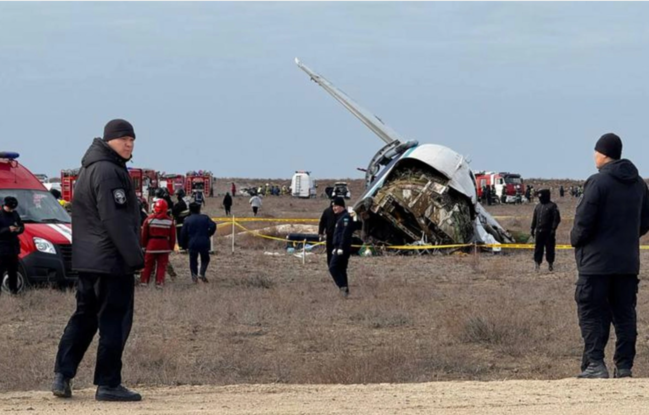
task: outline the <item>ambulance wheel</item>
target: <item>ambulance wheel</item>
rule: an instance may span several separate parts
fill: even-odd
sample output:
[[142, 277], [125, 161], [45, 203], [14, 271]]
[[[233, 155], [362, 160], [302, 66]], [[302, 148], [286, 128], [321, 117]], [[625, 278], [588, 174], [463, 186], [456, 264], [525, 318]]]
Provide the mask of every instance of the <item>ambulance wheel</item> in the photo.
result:
[[[26, 278], [26, 274], [22, 265], [19, 265], [17, 276], [17, 285], [18, 293], [24, 292], [28, 288], [29, 284]], [[0, 287], [2, 292], [7, 294], [10, 293], [9, 286], [8, 274], [6, 271], [2, 277], [2, 283]]]

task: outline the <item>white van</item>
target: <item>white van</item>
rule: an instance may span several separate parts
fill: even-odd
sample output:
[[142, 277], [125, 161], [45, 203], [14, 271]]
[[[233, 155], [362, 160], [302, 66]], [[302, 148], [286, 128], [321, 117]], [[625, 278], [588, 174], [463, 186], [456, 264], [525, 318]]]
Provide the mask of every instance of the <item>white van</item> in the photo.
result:
[[317, 196], [317, 190], [316, 192], [317, 185], [315, 180], [310, 176], [310, 172], [306, 171], [296, 171], [292, 178], [291, 183], [291, 196], [301, 198], [313, 198]]

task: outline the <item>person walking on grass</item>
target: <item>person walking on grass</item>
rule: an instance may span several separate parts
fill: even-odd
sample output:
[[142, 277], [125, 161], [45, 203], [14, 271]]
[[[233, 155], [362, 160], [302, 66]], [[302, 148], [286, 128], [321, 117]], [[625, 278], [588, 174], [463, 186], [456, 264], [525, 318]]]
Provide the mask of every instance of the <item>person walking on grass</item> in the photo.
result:
[[[188, 250], [189, 254], [190, 268], [192, 282], [197, 283], [199, 279], [204, 283], [208, 283], [206, 276], [207, 267], [210, 261], [210, 238], [216, 233], [216, 225], [209, 216], [201, 214], [201, 205], [195, 202], [189, 204], [190, 216], [185, 219], [181, 232], [181, 239], [180, 244], [182, 248]], [[200, 255], [200, 271], [198, 264], [198, 258]]]
[[231, 214], [231, 209], [233, 202], [232, 196], [230, 196], [230, 193], [226, 193], [223, 200], [223, 208], [224, 206], [226, 216], [232, 215]]
[[53, 394], [58, 397], [68, 398], [72, 397], [71, 380], [76, 376], [78, 367], [98, 330], [99, 336], [94, 378], [94, 383], [97, 387], [95, 398], [100, 401], [141, 401], [141, 395], [122, 386], [122, 354], [132, 327], [134, 307], [134, 273], [144, 267], [144, 259], [140, 244], [140, 217], [138, 201], [126, 164], [132, 157], [135, 138], [133, 126], [125, 120], [115, 119], [105, 125], [103, 139], [95, 138], [81, 161], [82, 166], [75, 186], [74, 207], [72, 214], [72, 224], [74, 235], [72, 246], [72, 268], [79, 273], [76, 296], [76, 310], [68, 322], [60, 341], [54, 369], [55, 377], [52, 387]]
[[262, 200], [260, 196], [258, 195], [253, 195], [249, 201], [249, 204], [252, 206], [253, 214], [256, 217], [258, 213], [259, 209], [262, 205]]
[[556, 238], [556, 231], [561, 221], [560, 212], [556, 204], [551, 201], [551, 194], [549, 189], [542, 189], [538, 191], [539, 203], [535, 208], [531, 228], [531, 235], [535, 238], [534, 259], [536, 272], [540, 270], [540, 266], [543, 260], [544, 250], [548, 264], [548, 268], [551, 273], [554, 269]]
[[620, 378], [631, 377], [636, 352], [637, 324], [636, 308], [640, 266], [639, 247], [640, 237], [649, 231], [649, 189], [631, 160], [621, 159], [622, 141], [617, 135], [610, 133], [603, 135], [595, 145], [595, 165], [599, 172], [593, 175], [586, 181], [582, 197], [577, 206], [573, 227], [570, 234], [571, 244], [575, 249], [578, 274], [575, 295], [580, 329], [584, 344], [580, 378], [609, 378], [609, 373], [604, 361], [611, 323], [615, 327], [616, 340], [614, 358], [614, 377]]
[[334, 230], [332, 256], [329, 266], [330, 273], [341, 293], [344, 297], [348, 297], [349, 293], [347, 269], [350, 255], [351, 255], [352, 235], [354, 231], [354, 225], [351, 217], [345, 208], [345, 200], [341, 197], [336, 197], [333, 202], [333, 211], [337, 217], [336, 224]]

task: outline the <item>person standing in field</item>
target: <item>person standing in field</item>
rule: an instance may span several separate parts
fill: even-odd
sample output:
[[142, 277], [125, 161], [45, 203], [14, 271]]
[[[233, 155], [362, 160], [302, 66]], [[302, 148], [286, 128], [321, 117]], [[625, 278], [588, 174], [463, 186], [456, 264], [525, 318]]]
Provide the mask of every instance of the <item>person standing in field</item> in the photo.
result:
[[144, 259], [140, 244], [140, 217], [138, 201], [126, 164], [131, 159], [134, 148], [135, 134], [132, 124], [124, 120], [116, 118], [105, 125], [103, 139], [95, 138], [81, 161], [82, 166], [75, 186], [74, 207], [72, 214], [72, 225], [74, 236], [72, 244], [72, 268], [79, 273], [77, 284], [76, 310], [70, 319], [60, 340], [55, 366], [55, 378], [51, 390], [56, 397], [71, 398], [71, 379], [76, 376], [78, 367], [98, 330], [99, 336], [94, 382], [97, 387], [95, 398], [100, 401], [141, 401], [141, 395], [122, 386], [122, 354], [132, 327], [134, 307], [134, 273], [144, 267]]
[[[196, 284], [200, 280], [205, 283], [209, 282], [206, 276], [207, 267], [210, 261], [210, 239], [216, 232], [216, 225], [209, 216], [201, 214], [201, 204], [192, 201], [189, 206], [191, 214], [185, 220], [182, 228], [180, 246], [189, 252], [190, 269], [192, 281]], [[200, 271], [197, 262], [200, 255]]]
[[257, 216], [259, 209], [262, 205], [262, 200], [260, 196], [259, 195], [255, 195], [250, 198], [249, 203], [251, 205], [254, 217], [255, 216]]
[[615, 327], [616, 339], [614, 358], [614, 377], [620, 378], [631, 377], [636, 352], [637, 326], [636, 308], [640, 266], [639, 245], [640, 237], [649, 231], [649, 190], [632, 162], [622, 158], [622, 141], [616, 134], [609, 133], [603, 135], [595, 145], [595, 165], [599, 172], [593, 175], [586, 181], [582, 198], [577, 205], [574, 223], [570, 236], [575, 251], [578, 273], [575, 294], [579, 323], [584, 344], [580, 378], [609, 378], [609, 373], [604, 361], [611, 323]]
[[550, 273], [554, 270], [556, 239], [556, 231], [561, 221], [560, 212], [556, 204], [551, 201], [551, 194], [549, 189], [542, 189], [538, 191], [539, 203], [535, 208], [531, 228], [531, 234], [535, 239], [534, 259], [535, 265], [535, 270], [539, 271], [543, 258], [544, 250]]

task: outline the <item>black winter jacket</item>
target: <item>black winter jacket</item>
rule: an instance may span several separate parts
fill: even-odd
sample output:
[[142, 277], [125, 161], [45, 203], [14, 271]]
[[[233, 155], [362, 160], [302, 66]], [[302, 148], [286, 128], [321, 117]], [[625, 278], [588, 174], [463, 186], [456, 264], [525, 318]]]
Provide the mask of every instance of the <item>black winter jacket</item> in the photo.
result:
[[[20, 254], [20, 242], [18, 236], [24, 232], [24, 225], [17, 211], [10, 212], [6, 212], [0, 204], [0, 256], [11, 256]], [[17, 232], [11, 232], [9, 228], [11, 225], [19, 228]]]
[[599, 173], [591, 176], [585, 183], [583, 195], [577, 207], [573, 228], [571, 232], [571, 243], [575, 250], [577, 266], [580, 275], [592, 275], [639, 274], [639, 238], [649, 231], [649, 189], [630, 160], [622, 159], [607, 164], [601, 168]]
[[540, 203], [536, 205], [532, 222], [531, 229], [533, 234], [536, 232], [556, 232], [557, 229], [561, 221], [560, 213], [556, 204], [550, 200], [549, 192], [547, 193], [541, 193], [540, 198]]
[[319, 222], [319, 227], [318, 234], [321, 235], [326, 234], [329, 240], [333, 235], [337, 220], [338, 219], [331, 206], [326, 209], [323, 212]]
[[143, 267], [144, 259], [140, 244], [140, 211], [138, 201], [124, 160], [104, 142], [95, 138], [82, 160], [82, 166], [75, 187], [72, 214], [73, 241], [72, 248], [72, 268], [77, 271], [117, 275], [128, 275]]
[[192, 214], [185, 219], [181, 231], [180, 241], [179, 244], [181, 248], [193, 251], [209, 251], [210, 247], [210, 238], [216, 231], [216, 225], [211, 218], [203, 214]]
[[347, 256], [351, 253], [352, 237], [355, 227], [351, 217], [347, 211], [345, 211], [339, 215], [335, 226], [333, 238], [333, 245], [334, 249], [342, 249]]

